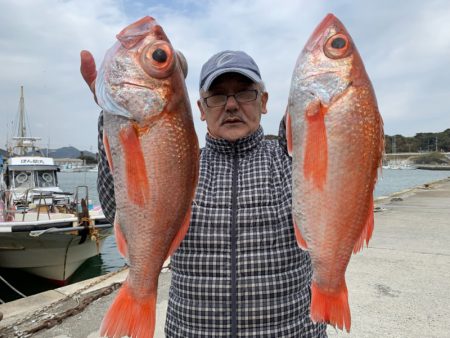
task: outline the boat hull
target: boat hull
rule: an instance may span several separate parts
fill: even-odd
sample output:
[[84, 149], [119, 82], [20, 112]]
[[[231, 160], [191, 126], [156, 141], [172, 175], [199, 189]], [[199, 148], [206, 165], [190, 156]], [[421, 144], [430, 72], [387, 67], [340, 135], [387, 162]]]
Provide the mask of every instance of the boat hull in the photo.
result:
[[58, 284], [64, 284], [83, 263], [88, 259], [98, 254], [100, 251], [105, 239], [112, 233], [112, 227], [99, 229], [98, 240], [91, 240], [89, 235], [82, 242], [82, 236], [77, 231], [62, 233], [45, 233], [36, 237], [32, 237], [29, 232], [20, 232], [2, 233], [0, 236], [0, 267], [5, 268], [9, 268], [20, 269], [41, 277], [48, 279]]

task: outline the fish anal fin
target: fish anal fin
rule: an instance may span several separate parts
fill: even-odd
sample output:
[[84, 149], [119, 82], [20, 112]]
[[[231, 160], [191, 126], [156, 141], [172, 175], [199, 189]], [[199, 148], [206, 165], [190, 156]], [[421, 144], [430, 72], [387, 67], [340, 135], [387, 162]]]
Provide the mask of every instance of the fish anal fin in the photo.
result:
[[295, 221], [293, 223], [295, 235], [297, 242], [298, 245], [301, 249], [306, 251], [308, 248], [307, 244], [301, 233], [301, 232], [297, 225]]
[[342, 330], [345, 328], [347, 332], [350, 332], [351, 322], [351, 316], [348, 301], [348, 293], [345, 280], [343, 280], [339, 289], [335, 292], [331, 293], [325, 292], [313, 281], [311, 285], [311, 310], [310, 317], [315, 322], [325, 322]]
[[370, 200], [369, 211], [366, 220], [366, 222], [362, 230], [359, 238], [355, 244], [354, 248], [353, 249], [353, 253], [355, 254], [360, 251], [363, 247], [364, 246], [364, 242], [366, 242], [366, 246], [368, 246], [368, 244], [372, 236], [374, 228], [374, 212], [373, 195]]
[[285, 117], [286, 128], [286, 132], [287, 150], [289, 155], [292, 156], [292, 147], [293, 149], [292, 142], [292, 133], [291, 118], [289, 113], [290, 112], [286, 110]]
[[328, 165], [328, 153], [327, 136], [325, 122], [325, 115], [327, 111], [326, 107], [322, 105], [320, 101], [317, 100], [310, 103], [307, 108], [305, 114], [307, 128], [306, 129], [306, 142], [305, 146], [303, 170], [305, 178], [311, 180], [316, 188], [322, 191], [326, 181]]
[[132, 292], [127, 281], [125, 281], [105, 316], [101, 324], [100, 335], [110, 337], [121, 337], [125, 336], [134, 337], [153, 337], [155, 328], [156, 312], [156, 291], [148, 296], [135, 296]]
[[181, 242], [184, 238], [188, 230], [190, 224], [191, 214], [191, 208], [189, 208], [187, 212], [183, 221], [183, 223], [178, 232], [174, 238], [167, 254], [166, 260], [172, 255], [179, 246]]
[[118, 222], [118, 216], [117, 212], [116, 212], [114, 224], [114, 232], [116, 241], [116, 245], [119, 252], [124, 258], [128, 258], [128, 252], [127, 243], [122, 231]]
[[137, 131], [132, 125], [123, 128], [119, 135], [122, 146], [123, 146], [124, 158], [126, 166], [126, 176], [128, 195], [132, 202], [142, 207], [150, 199], [149, 184], [147, 174], [145, 161]]

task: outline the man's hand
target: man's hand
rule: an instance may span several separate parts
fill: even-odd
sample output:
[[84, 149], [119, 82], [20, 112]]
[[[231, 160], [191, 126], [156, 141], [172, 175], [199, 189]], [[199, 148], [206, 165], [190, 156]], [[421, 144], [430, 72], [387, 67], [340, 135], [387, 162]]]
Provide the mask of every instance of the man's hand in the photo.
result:
[[92, 55], [89, 51], [85, 50], [80, 51], [81, 62], [80, 71], [83, 78], [88, 85], [90, 89], [94, 95], [95, 102], [97, 102], [97, 100], [95, 92], [95, 82], [97, 74], [96, 66], [95, 61]]

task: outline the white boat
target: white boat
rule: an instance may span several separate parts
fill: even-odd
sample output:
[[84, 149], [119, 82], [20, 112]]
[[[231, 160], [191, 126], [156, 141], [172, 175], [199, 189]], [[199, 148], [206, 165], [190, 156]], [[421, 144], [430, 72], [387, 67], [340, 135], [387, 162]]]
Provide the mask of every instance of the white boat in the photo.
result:
[[[89, 205], [89, 194], [87, 186], [74, 187], [74, 193], [64, 192], [58, 186], [58, 168], [53, 158], [41, 156], [35, 143], [40, 139], [25, 136], [25, 127], [20, 128], [20, 123], [24, 123], [23, 94], [22, 90], [19, 123], [19, 136], [14, 138], [15, 146], [10, 147], [9, 157], [6, 161], [0, 160], [0, 267], [20, 269], [64, 285], [70, 276], [89, 258], [99, 253], [104, 241], [112, 232], [112, 225], [108, 223], [100, 208], [94, 208]], [[28, 154], [31, 148], [33, 155]]]

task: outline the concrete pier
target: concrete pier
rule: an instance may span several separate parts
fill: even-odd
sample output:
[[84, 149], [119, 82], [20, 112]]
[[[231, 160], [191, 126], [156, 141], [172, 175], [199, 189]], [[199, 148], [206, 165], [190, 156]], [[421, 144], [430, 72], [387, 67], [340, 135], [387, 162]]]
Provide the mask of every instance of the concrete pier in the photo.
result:
[[[328, 327], [328, 337], [356, 337], [360, 338], [387, 337], [450, 337], [450, 178], [394, 194], [376, 201], [375, 230], [369, 246], [351, 259], [346, 275], [352, 319], [351, 334]], [[128, 271], [123, 271], [72, 285], [1, 305], [0, 310], [4, 316], [0, 324], [0, 337], [24, 337], [33, 332], [33, 337], [82, 338], [97, 338], [101, 320]], [[157, 311], [157, 325], [155, 337], [164, 337], [164, 326], [171, 272], [162, 272], [160, 278]]]

